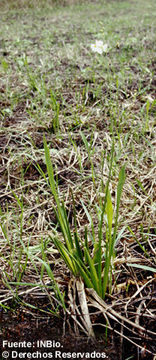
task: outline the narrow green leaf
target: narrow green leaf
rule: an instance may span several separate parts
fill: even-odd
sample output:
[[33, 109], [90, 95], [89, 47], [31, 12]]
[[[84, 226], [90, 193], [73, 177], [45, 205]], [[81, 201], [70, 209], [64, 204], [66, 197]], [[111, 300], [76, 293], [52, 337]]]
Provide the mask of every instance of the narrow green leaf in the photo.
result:
[[97, 252], [97, 257], [99, 262], [98, 263], [98, 276], [101, 280], [102, 274], [101, 276], [102, 270], [102, 252], [101, 245], [103, 237], [102, 228], [103, 230], [103, 220], [106, 207], [107, 197], [109, 188], [109, 184], [111, 177], [112, 169], [113, 165], [114, 149], [114, 142], [113, 140], [111, 151], [111, 156], [109, 172], [107, 183], [106, 185], [105, 196], [102, 208], [101, 218], [99, 224], [99, 229], [98, 233], [99, 241], [99, 248]]
[[80, 240], [77, 233], [74, 233], [74, 237], [75, 241], [76, 251], [79, 258], [83, 261], [83, 256], [82, 251], [80, 247]]
[[123, 187], [125, 180], [125, 164], [121, 169], [119, 175], [119, 179], [117, 189], [117, 214], [119, 210], [120, 201]]
[[74, 246], [72, 236], [70, 229], [69, 223], [65, 207], [64, 202], [62, 202], [62, 209], [61, 209], [65, 225], [66, 232], [68, 241], [70, 245], [69, 248], [69, 250], [74, 248]]
[[57, 212], [55, 211], [58, 220], [64, 237], [66, 244], [69, 250], [73, 248], [72, 237], [70, 232], [69, 223], [67, 218], [65, 209], [64, 204], [60, 202], [57, 189], [56, 184], [54, 177], [54, 173], [53, 168], [50, 157], [49, 149], [46, 142], [45, 135], [44, 137], [44, 144], [45, 156], [48, 174], [51, 190], [55, 200], [57, 207]]
[[98, 279], [97, 273], [95, 268], [93, 260], [92, 260], [88, 251], [87, 248], [84, 248], [85, 255], [90, 268], [90, 275], [92, 282], [94, 286], [94, 288], [99, 295], [101, 295], [100, 293], [100, 289], [99, 285], [100, 279]]
[[46, 269], [48, 276], [53, 280], [54, 284], [55, 290], [61, 301], [61, 303], [64, 309], [66, 309], [65, 302], [64, 304], [64, 299], [62, 295], [58, 285], [56, 281], [55, 280], [53, 273], [49, 264], [41, 259], [37, 257], [35, 258], [37, 259], [43, 264]]
[[75, 202], [72, 190], [71, 188], [72, 199], [73, 201], [73, 206], [74, 222], [75, 228], [74, 235], [75, 245], [78, 257], [82, 260], [83, 260], [83, 256], [80, 246], [80, 239], [78, 235], [77, 227], [76, 212], [75, 206]]
[[85, 146], [88, 153], [89, 154], [90, 153], [90, 149], [89, 144], [85, 136], [81, 130], [80, 132], [81, 136]]
[[77, 265], [79, 269], [79, 272], [86, 285], [88, 288], [92, 288], [94, 289], [93, 283], [91, 281], [85, 269], [85, 266], [82, 266], [78, 260], [76, 258], [75, 260]]
[[71, 249], [72, 251], [73, 245], [71, 245], [71, 237], [68, 221], [66, 221], [66, 212], [65, 214], [62, 208], [61, 209], [61, 213], [57, 211], [55, 207], [53, 208], [59, 225], [61, 229], [67, 248], [70, 252]]
[[78, 275], [77, 269], [74, 263], [71, 259], [71, 254], [64, 245], [61, 241], [55, 238], [53, 238], [50, 236], [51, 239], [57, 248], [60, 253], [66, 264], [70, 270], [75, 276]]
[[130, 226], [127, 226], [127, 228], [128, 228], [130, 232], [133, 236], [135, 240], [138, 244], [141, 249], [148, 258], [150, 257], [150, 256], [144, 247], [137, 238], [136, 236], [132, 230]]
[[92, 235], [94, 243], [95, 241], [95, 233], [93, 221], [92, 217], [89, 213], [88, 210], [85, 205], [83, 201], [81, 199], [81, 203], [83, 207], [85, 212], [90, 224], [92, 231]]
[[108, 223], [109, 233], [111, 237], [112, 226], [113, 218], [113, 208], [111, 199], [111, 195], [109, 190], [108, 188], [107, 199], [106, 208], [106, 212]]
[[150, 271], [156, 273], [156, 268], [151, 267], [143, 265], [137, 264], [133, 264], [127, 263], [127, 266], [129, 266], [141, 269], [146, 271]]
[[121, 169], [119, 175], [119, 179], [117, 189], [117, 203], [116, 210], [115, 223], [113, 235], [112, 248], [112, 252], [113, 250], [114, 244], [116, 239], [116, 235], [117, 231], [118, 223], [119, 209], [120, 201], [122, 193], [123, 187], [125, 180], [125, 164]]

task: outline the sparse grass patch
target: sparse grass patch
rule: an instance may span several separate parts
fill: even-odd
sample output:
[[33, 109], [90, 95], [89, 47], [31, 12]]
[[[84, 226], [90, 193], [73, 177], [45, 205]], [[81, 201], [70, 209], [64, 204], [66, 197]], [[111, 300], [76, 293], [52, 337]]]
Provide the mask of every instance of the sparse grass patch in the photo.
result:
[[[36, 311], [34, 303], [38, 299], [46, 299], [46, 306], [41, 307], [39, 302], [38, 308], [46, 313], [58, 316], [66, 312], [79, 326], [83, 332], [92, 334], [98, 320], [94, 311], [90, 315], [88, 309], [95, 309], [102, 314], [102, 326], [122, 334], [132, 342], [136, 343], [148, 353], [146, 358], [156, 351], [152, 341], [154, 337], [154, 300], [155, 242], [156, 238], [155, 221], [155, 119], [156, 112], [155, 46], [155, 18], [156, 8], [154, 0], [140, 0], [136, 3], [124, 1], [102, 1], [86, 3], [59, 4], [55, 6], [50, 1], [44, 2], [40, 1], [37, 10], [31, 2], [1, 2], [0, 43], [0, 145], [1, 152], [0, 163], [0, 208], [1, 239], [0, 246], [1, 263], [0, 302], [2, 309], [12, 308], [11, 299], [18, 306]], [[91, 46], [97, 39], [108, 45], [107, 52], [102, 54], [92, 53]], [[119, 174], [124, 165], [126, 175], [119, 207]], [[122, 340], [120, 352], [125, 351], [126, 340]], [[86, 318], [83, 312], [82, 294], [85, 302]], [[48, 184], [48, 175], [51, 176], [51, 191]], [[45, 133], [46, 160], [43, 139]], [[84, 279], [85, 288], [80, 280], [79, 275]], [[112, 208], [116, 216], [112, 219]], [[101, 242], [97, 252], [95, 246]], [[113, 159], [111, 150], [114, 144]], [[66, 263], [62, 261], [59, 250]], [[74, 281], [71, 272], [76, 277]]]

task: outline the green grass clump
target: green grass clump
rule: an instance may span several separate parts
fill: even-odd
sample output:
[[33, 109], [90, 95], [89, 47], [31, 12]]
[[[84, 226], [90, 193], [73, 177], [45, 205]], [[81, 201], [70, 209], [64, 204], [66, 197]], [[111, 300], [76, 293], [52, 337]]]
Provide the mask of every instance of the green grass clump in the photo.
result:
[[[64, 201], [61, 202], [59, 198], [57, 184], [54, 177], [54, 172], [50, 157], [49, 151], [45, 138], [44, 143], [45, 155], [50, 187], [55, 200], [56, 206], [54, 209], [65, 243], [64, 244], [59, 240], [58, 236], [51, 236], [51, 238], [58, 250], [61, 256], [72, 273], [76, 277], [81, 276], [88, 288], [93, 288], [103, 299], [106, 294], [107, 286], [111, 287], [111, 275], [115, 253], [115, 246], [118, 222], [120, 200], [125, 179], [125, 166], [123, 166], [119, 174], [119, 179], [117, 189], [117, 203], [115, 217], [114, 227], [112, 230], [113, 222], [113, 207], [109, 187], [109, 183], [111, 174], [113, 159], [113, 154], [114, 150], [112, 148], [112, 155], [108, 180], [107, 181], [104, 200], [100, 210], [101, 213], [99, 218], [98, 233], [98, 237], [96, 240], [94, 226], [92, 218], [87, 209], [85, 209], [91, 224], [91, 236], [93, 244], [92, 248], [90, 250], [87, 226], [85, 229], [85, 235], [83, 241], [78, 235], [75, 205], [73, 211], [75, 230], [71, 232]], [[103, 230], [103, 225], [104, 215], [106, 215], [105, 245], [103, 242], [104, 235]]]

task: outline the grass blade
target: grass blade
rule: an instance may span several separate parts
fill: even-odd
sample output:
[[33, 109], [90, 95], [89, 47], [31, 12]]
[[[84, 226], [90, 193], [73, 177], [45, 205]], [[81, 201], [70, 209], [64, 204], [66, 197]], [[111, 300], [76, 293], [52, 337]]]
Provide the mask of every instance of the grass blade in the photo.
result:
[[94, 287], [93, 287], [97, 292], [100, 296], [101, 295], [103, 294], [100, 294], [100, 290], [99, 281], [96, 270], [94, 264], [93, 260], [91, 258], [89, 253], [87, 249], [85, 248], [84, 250], [87, 261], [88, 265], [89, 263], [90, 270], [90, 274], [92, 282]]

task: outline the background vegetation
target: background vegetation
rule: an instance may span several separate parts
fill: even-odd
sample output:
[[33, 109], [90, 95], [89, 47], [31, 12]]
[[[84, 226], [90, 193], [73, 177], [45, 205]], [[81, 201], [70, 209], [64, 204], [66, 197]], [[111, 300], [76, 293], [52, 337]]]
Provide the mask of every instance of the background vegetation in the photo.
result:
[[[155, 247], [156, 232], [155, 226], [155, 144], [156, 80], [155, 76], [156, 68], [155, 56], [156, 52], [155, 23], [156, 5], [154, 0], [80, 2], [26, 1], [1, 1], [0, 42], [0, 143], [1, 150], [0, 191], [0, 206], [1, 240], [0, 245], [1, 267], [1, 277], [0, 304], [3, 309], [24, 308], [39, 309], [47, 314], [62, 315], [64, 310], [71, 315], [71, 309], [66, 304], [73, 301], [69, 288], [72, 268], [67, 263], [67, 254], [61, 257], [58, 251], [58, 240], [64, 245], [65, 235], [59, 222], [58, 204], [63, 205], [65, 217], [78, 252], [82, 250], [94, 284], [99, 295], [96, 278], [98, 273], [94, 273], [93, 265], [97, 265], [95, 254], [95, 244], [99, 236], [99, 224], [102, 218], [100, 238], [102, 251], [100, 258], [101, 269], [106, 271], [107, 279], [103, 296], [116, 313], [110, 316], [124, 315], [139, 327], [139, 331], [147, 334], [150, 321], [150, 330], [154, 332], [154, 307]], [[153, 337], [152, 332], [149, 336], [137, 335], [138, 345], [154, 353]], [[101, 40], [108, 45], [108, 52], [101, 54], [93, 53], [90, 46], [97, 40]], [[53, 185], [50, 190], [48, 179], [46, 154], [49, 154], [53, 167]], [[120, 171], [125, 168], [125, 172], [120, 207], [117, 195]], [[106, 318], [102, 325], [112, 328], [112, 323]], [[113, 248], [107, 246], [113, 235]], [[40, 301], [41, 297], [45, 299], [42, 307]], [[76, 256], [73, 251], [69, 260]], [[46, 143], [42, 142], [45, 135]], [[130, 337], [129, 331], [125, 336]], [[108, 255], [111, 248], [111, 257]]]

